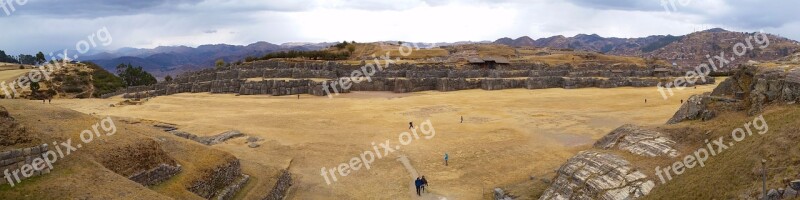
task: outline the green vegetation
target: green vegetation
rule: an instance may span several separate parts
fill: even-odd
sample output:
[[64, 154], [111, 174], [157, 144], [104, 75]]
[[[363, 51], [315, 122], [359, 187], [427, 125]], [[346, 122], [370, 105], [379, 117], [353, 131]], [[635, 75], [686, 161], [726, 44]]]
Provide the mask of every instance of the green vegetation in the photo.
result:
[[168, 75], [164, 77], [164, 79], [166, 82], [170, 82], [174, 79], [169, 75]]
[[46, 59], [44, 54], [41, 51], [37, 53], [35, 57], [35, 61], [37, 64], [41, 64], [46, 62]]
[[30, 82], [30, 88], [33, 93], [38, 93], [38, 90], [41, 88], [39, 82], [32, 82], [34, 81]]
[[122, 79], [107, 71], [101, 67], [95, 64], [90, 62], [84, 63], [91, 69], [93, 70], [92, 74], [93, 80], [94, 94], [91, 94], [95, 97], [99, 97], [105, 94], [111, 93], [121, 88], [125, 87], [125, 84]]
[[654, 51], [666, 46], [673, 42], [677, 41], [683, 38], [683, 36], [677, 36], [667, 35], [666, 37], [662, 38], [657, 41], [650, 44], [646, 46], [642, 47], [642, 51], [646, 53]]
[[219, 59], [215, 61], [215, 67], [219, 69], [220, 68], [225, 67], [226, 65], [225, 61], [223, 59]]
[[116, 69], [119, 77], [120, 77], [126, 86], [132, 86], [151, 85], [157, 83], [157, 81], [155, 77], [146, 71], [140, 66], [135, 67], [130, 64], [127, 65], [123, 64], [119, 64]]

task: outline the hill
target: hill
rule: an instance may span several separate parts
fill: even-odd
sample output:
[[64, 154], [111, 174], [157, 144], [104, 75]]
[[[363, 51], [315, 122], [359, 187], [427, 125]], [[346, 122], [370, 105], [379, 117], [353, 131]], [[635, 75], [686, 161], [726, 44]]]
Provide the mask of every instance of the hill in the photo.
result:
[[[525, 38], [514, 40], [503, 38], [494, 42], [498, 44], [503, 44], [511, 46], [529, 46], [597, 52], [606, 54], [622, 56], [645, 57], [663, 59], [684, 67], [693, 67], [708, 62], [706, 55], [716, 56], [723, 52], [727, 55], [733, 55], [733, 46], [740, 42], [745, 43], [748, 37], [752, 37], [756, 33], [733, 32], [718, 28], [696, 32], [681, 36], [660, 35], [637, 38], [607, 38], [594, 34], [579, 34], [573, 37], [556, 36], [534, 40], [533, 45], [524, 45]], [[787, 56], [800, 49], [798, 42], [777, 35], [767, 34], [770, 42], [768, 47], [764, 49], [758, 49], [748, 52], [746, 59], [732, 60], [730, 65], [743, 64], [749, 60], [760, 61], [769, 61]]]
[[327, 43], [313, 44], [302, 44], [296, 43], [285, 45], [277, 45], [266, 42], [257, 42], [246, 46], [240, 45], [217, 44], [213, 45], [202, 45], [197, 47], [177, 46], [162, 46], [151, 49], [129, 48], [124, 48], [111, 52], [105, 52], [80, 58], [79, 60], [93, 62], [101, 66], [106, 70], [113, 71], [117, 65], [122, 63], [127, 64], [129, 63], [135, 66], [141, 66], [147, 71], [160, 78], [169, 75], [175, 75], [182, 72], [198, 70], [213, 66], [216, 60], [221, 59], [227, 62], [234, 62], [242, 60], [249, 56], [262, 56], [265, 54], [277, 51], [300, 50], [300, 51], [311, 50], [315, 50], [323, 47]]

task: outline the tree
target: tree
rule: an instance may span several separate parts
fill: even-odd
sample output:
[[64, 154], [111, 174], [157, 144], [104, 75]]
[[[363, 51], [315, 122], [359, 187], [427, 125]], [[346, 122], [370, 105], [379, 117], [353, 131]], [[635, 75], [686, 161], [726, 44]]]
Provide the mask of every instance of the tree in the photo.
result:
[[169, 75], [168, 75], [164, 77], [164, 79], [166, 82], [170, 82], [174, 79]]
[[351, 55], [356, 49], [355, 45], [348, 45], [347, 48], [348, 51]]
[[225, 62], [223, 59], [219, 59], [215, 61], [215, 65], [217, 69], [218, 67], [218, 69], [224, 67], [226, 63]]
[[121, 79], [122, 79], [126, 86], [132, 86], [151, 85], [157, 83], [156, 78], [149, 73], [144, 70], [141, 66], [135, 67], [130, 64], [126, 65], [125, 64], [121, 64], [117, 66], [117, 73]]
[[20, 64], [36, 65], [36, 57], [32, 55], [21, 54], [18, 56], [18, 60]]
[[46, 62], [46, 60], [45, 56], [42, 52], [38, 52], [35, 57], [35, 60], [37, 64], [41, 64]]
[[33, 93], [38, 93], [38, 91], [40, 88], [40, 86], [38, 82], [32, 82], [34, 81], [30, 82], [30, 88], [32, 92], [33, 90]]

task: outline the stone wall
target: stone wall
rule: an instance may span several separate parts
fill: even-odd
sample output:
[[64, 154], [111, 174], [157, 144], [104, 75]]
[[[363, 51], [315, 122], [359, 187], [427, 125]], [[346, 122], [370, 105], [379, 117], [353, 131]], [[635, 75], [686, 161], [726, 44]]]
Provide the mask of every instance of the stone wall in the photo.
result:
[[182, 165], [176, 164], [173, 166], [166, 164], [160, 164], [160, 165], [152, 169], [145, 171], [140, 172], [128, 177], [131, 180], [145, 186], [152, 186], [160, 183], [172, 177], [178, 173], [182, 170]]
[[285, 198], [287, 193], [292, 184], [292, 178], [291, 173], [288, 172], [288, 170], [283, 170], [276, 183], [272, 190], [269, 192], [268, 196], [263, 199], [266, 200], [281, 200]]
[[[0, 178], [0, 185], [7, 184], [9, 178], [13, 181], [17, 179], [13, 177], [6, 177], [4, 173], [7, 169], [9, 173], [13, 173], [16, 170], [20, 171], [17, 177], [21, 180], [28, 179], [22, 175], [22, 167], [26, 165], [33, 166], [33, 160], [37, 158], [45, 159], [42, 154], [48, 151], [48, 144], [42, 144], [42, 145], [33, 147], [7, 150], [9, 151], [0, 152], [0, 174]], [[27, 178], [34, 177], [44, 174], [48, 174], [50, 170], [44, 163], [38, 167], [44, 167], [44, 169], [38, 171], [32, 168], [32, 176]]]
[[[502, 66], [497, 69], [481, 69], [471, 66], [461, 69], [454, 66], [438, 65], [388, 64], [383, 66], [384, 70], [375, 72], [368, 80], [354, 80], [350, 89], [344, 91], [338, 86], [338, 93], [346, 93], [352, 91], [390, 91], [398, 93], [414, 92], [431, 90], [450, 91], [473, 89], [496, 90], [518, 88], [538, 89], [543, 88], [565, 88], [569, 89], [591, 87], [610, 88], [627, 86], [640, 87], [651, 87], [659, 84], [659, 78], [665, 75], [682, 76], [681, 72], [677, 71], [658, 73], [651, 69], [641, 68], [631, 65], [607, 65], [588, 64], [576, 66], [568, 65], [551, 66], [543, 64], [516, 64], [508, 66]], [[292, 63], [272, 61], [259, 61], [222, 69], [208, 69], [180, 74], [172, 82], [163, 82], [148, 86], [129, 87], [101, 97], [121, 95], [126, 98], [143, 98], [187, 92], [230, 93], [244, 95], [285, 95], [308, 94], [319, 96], [327, 95], [320, 81], [307, 80], [313, 78], [334, 81], [352, 76], [354, 70], [361, 71], [367, 67], [329, 62]], [[710, 81], [697, 84], [712, 84], [714, 79], [709, 77]], [[263, 81], [246, 81], [261, 77]], [[274, 79], [289, 78], [298, 80], [274, 80]]]
[[205, 176], [200, 178], [189, 185], [188, 190], [199, 196], [207, 199], [211, 199], [216, 196], [223, 195], [224, 190], [230, 185], [237, 182], [243, 174], [241, 173], [240, 162], [237, 158], [235, 160], [207, 171]]

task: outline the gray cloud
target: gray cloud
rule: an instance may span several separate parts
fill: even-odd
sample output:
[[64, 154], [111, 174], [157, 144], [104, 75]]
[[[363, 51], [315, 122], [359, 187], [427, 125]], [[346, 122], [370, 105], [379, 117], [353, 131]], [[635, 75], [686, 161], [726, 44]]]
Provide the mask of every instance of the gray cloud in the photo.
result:
[[[288, 42], [318, 42], [348, 40], [398, 40], [428, 42], [451, 42], [461, 40], [492, 40], [502, 37], [530, 36], [536, 38], [561, 34], [569, 36], [582, 33], [612, 37], [638, 37], [657, 34], [682, 35], [701, 28], [721, 27], [738, 31], [752, 31], [763, 30], [794, 39], [800, 38], [800, 13], [792, 10], [800, 6], [800, 2], [772, 0], [676, 0], [677, 8], [668, 15], [659, 0], [574, 0], [560, 1], [538, 0], [399, 0], [390, 2], [379, 0], [266, 0], [260, 1], [234, 0], [30, 0], [26, 5], [21, 6], [9, 17], [0, 12], [0, 27], [12, 27], [0, 37], [0, 48], [13, 54], [74, 48], [75, 44], [103, 27], [107, 27], [114, 37], [112, 46], [94, 48], [98, 50], [126, 47], [154, 47], [160, 45], [185, 45], [192, 46], [217, 43], [246, 44], [261, 41], [277, 43]], [[680, 5], [678, 1], [690, 1], [685, 5]]]

